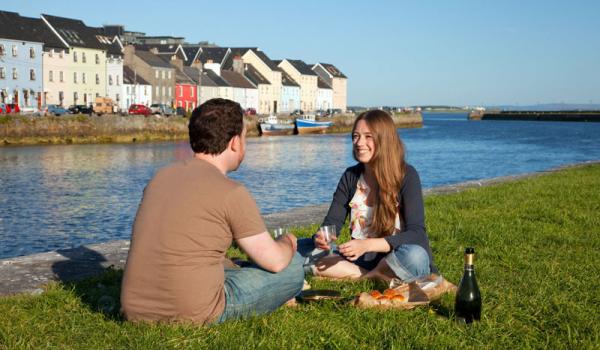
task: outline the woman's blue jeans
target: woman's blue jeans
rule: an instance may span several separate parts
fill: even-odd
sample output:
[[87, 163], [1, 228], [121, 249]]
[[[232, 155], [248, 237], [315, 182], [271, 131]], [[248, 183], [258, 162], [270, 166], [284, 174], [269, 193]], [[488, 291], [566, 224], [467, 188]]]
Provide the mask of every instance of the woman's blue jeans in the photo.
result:
[[296, 252], [287, 268], [277, 274], [265, 270], [252, 263], [239, 268], [225, 268], [225, 280], [224, 284], [226, 303], [223, 314], [214, 323], [220, 323], [226, 320], [243, 318], [272, 312], [289, 300], [299, 294], [303, 286], [304, 276], [303, 263], [304, 259]]
[[[411, 282], [417, 279], [431, 274], [429, 256], [424, 248], [418, 245], [410, 244], [405, 244], [398, 247], [392, 251], [386, 254], [382, 253], [377, 255], [372, 261], [365, 261], [364, 256], [353, 262], [357, 265], [367, 270], [371, 270], [376, 267], [381, 259], [385, 259], [386, 262], [399, 279], [406, 282]], [[312, 274], [316, 261], [330, 252], [315, 248], [312, 238], [298, 239], [298, 251], [304, 258], [304, 269], [306, 274]], [[334, 250], [334, 254], [339, 253]]]

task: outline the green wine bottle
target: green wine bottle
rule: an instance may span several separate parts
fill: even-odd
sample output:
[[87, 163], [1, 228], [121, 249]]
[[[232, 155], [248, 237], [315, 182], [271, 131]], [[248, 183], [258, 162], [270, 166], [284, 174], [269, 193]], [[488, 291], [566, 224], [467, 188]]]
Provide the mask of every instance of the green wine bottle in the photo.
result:
[[481, 316], [481, 310], [482, 304], [480, 291], [476, 280], [474, 268], [474, 248], [468, 247], [465, 251], [464, 259], [465, 263], [463, 276], [459, 284], [455, 302], [455, 313], [457, 321], [469, 324], [475, 321], [479, 321]]

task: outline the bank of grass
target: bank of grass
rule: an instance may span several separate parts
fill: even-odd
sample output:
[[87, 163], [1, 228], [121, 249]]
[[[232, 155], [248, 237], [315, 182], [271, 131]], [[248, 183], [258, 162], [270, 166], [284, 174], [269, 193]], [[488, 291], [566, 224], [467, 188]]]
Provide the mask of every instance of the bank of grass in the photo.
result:
[[[124, 322], [117, 310], [121, 271], [109, 271], [100, 277], [73, 284], [53, 284], [40, 296], [16, 296], [0, 298], [0, 348], [135, 348], [235, 349], [240, 348], [296, 349], [316, 348], [337, 349], [494, 348], [500, 349], [519, 348], [580, 349], [599, 348], [600, 336], [600, 200], [600, 165], [572, 169], [516, 182], [470, 190], [450, 195], [431, 196], [426, 199], [427, 221], [437, 264], [447, 279], [457, 283], [462, 273], [462, 254], [466, 245], [476, 248], [476, 268], [483, 299], [482, 321], [469, 327], [452, 322], [453, 295], [446, 295], [438, 304], [409, 311], [358, 310], [344, 302], [325, 302], [281, 309], [271, 315], [210, 327], [175, 325], [149, 325]], [[340, 283], [309, 279], [314, 288], [334, 288], [349, 297], [378, 286], [368, 282]], [[307, 236], [315, 230], [314, 226], [292, 230], [301, 236]], [[346, 227], [342, 239], [349, 238]]]

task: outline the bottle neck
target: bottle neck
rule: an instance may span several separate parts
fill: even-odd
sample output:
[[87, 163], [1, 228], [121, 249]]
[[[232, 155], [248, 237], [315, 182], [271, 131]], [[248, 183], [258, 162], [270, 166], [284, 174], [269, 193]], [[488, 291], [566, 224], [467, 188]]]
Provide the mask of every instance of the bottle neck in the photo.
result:
[[464, 267], [465, 271], [474, 271], [474, 254], [465, 254], [464, 259]]

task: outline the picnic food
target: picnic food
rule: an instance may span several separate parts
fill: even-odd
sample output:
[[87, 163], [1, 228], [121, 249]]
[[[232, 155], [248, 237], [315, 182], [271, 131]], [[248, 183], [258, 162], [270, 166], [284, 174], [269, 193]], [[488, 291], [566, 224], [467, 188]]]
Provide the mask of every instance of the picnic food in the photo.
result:
[[411, 283], [402, 283], [393, 288], [389, 288], [381, 292], [376, 290], [360, 293], [355, 299], [353, 303], [356, 307], [373, 308], [378, 308], [411, 309], [417, 306], [429, 304], [430, 301], [438, 299], [445, 293], [456, 290], [456, 286], [446, 280], [441, 276], [436, 274], [432, 274]]

